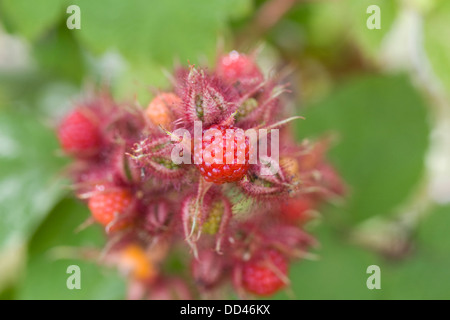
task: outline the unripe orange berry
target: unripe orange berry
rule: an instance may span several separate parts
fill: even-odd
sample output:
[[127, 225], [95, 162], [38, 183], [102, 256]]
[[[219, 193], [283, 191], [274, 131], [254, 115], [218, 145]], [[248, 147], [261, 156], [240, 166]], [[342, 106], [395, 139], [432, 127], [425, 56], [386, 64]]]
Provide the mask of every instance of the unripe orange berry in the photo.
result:
[[132, 195], [126, 190], [115, 190], [102, 193], [98, 193], [92, 196], [89, 200], [88, 205], [94, 219], [102, 225], [107, 226], [115, 219], [117, 215], [123, 214], [126, 209], [128, 208], [132, 201]]
[[174, 109], [178, 108], [181, 103], [181, 99], [173, 93], [160, 93], [151, 101], [145, 112], [148, 119], [155, 125], [161, 125], [166, 128], [170, 129], [172, 123], [175, 119], [174, 114]]
[[289, 178], [293, 179], [298, 178], [299, 172], [299, 165], [297, 159], [292, 157], [281, 157], [279, 163], [280, 161], [280, 167], [281, 167], [285, 170], [289, 177]]
[[156, 273], [154, 266], [152, 262], [142, 247], [136, 244], [129, 244], [121, 253], [119, 263], [119, 268], [124, 272], [125, 272], [135, 279], [138, 280], [150, 280], [154, 278]]

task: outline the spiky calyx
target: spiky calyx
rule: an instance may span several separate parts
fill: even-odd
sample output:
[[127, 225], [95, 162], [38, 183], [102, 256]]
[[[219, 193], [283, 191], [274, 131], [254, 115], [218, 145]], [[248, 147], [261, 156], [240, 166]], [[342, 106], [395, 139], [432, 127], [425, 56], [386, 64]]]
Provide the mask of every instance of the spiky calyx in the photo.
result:
[[231, 88], [226, 87], [222, 81], [216, 77], [208, 74], [205, 70], [197, 69], [191, 65], [189, 72], [185, 73], [183, 78], [180, 79], [178, 84], [182, 105], [181, 111], [184, 124], [188, 128], [192, 127], [195, 121], [201, 121], [205, 127], [221, 122], [235, 112], [237, 106], [235, 102], [236, 94]]
[[151, 287], [151, 290], [146, 298], [149, 300], [192, 300], [193, 296], [190, 289], [185, 280], [180, 277], [161, 277], [156, 280]]
[[194, 279], [197, 285], [203, 290], [207, 290], [215, 287], [220, 281], [224, 279], [226, 275], [225, 272], [227, 266], [222, 256], [218, 255], [216, 252], [208, 250], [204, 250], [199, 253], [198, 259], [193, 259], [191, 263], [191, 268]]
[[169, 228], [170, 221], [171, 216], [170, 211], [169, 202], [163, 199], [161, 199], [148, 204], [146, 213], [144, 217], [144, 221], [142, 222], [143, 226], [146, 230], [152, 234], [157, 233], [161, 231], [164, 231]]

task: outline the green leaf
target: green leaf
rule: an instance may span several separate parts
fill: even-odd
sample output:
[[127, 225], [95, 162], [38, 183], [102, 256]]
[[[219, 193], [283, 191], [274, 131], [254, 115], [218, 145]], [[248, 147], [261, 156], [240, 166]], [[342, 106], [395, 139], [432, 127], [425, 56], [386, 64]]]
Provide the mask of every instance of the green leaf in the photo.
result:
[[423, 220], [419, 226], [417, 237], [417, 241], [419, 246], [419, 250], [424, 251], [435, 256], [443, 255], [447, 255], [450, 247], [450, 235], [449, 231], [450, 221], [450, 205], [438, 207]]
[[348, 29], [348, 25], [349, 21], [346, 17], [348, 8], [341, 2], [328, 2], [315, 2], [305, 3], [299, 6], [294, 12], [294, 19], [302, 24], [307, 34], [306, 42], [314, 47], [331, 47], [342, 45], [342, 35], [346, 33]]
[[48, 77], [35, 70], [24, 70], [22, 71], [18, 71], [11, 73], [4, 73], [0, 72], [0, 109], [5, 108], [19, 110], [23, 111], [25, 109], [29, 110], [35, 104], [38, 97], [41, 92], [49, 82]]
[[87, 47], [99, 53], [103, 52], [108, 49], [117, 49], [131, 61], [146, 59], [171, 66], [176, 58], [185, 64], [188, 59], [195, 63], [201, 56], [213, 57], [216, 51], [217, 37], [222, 34], [225, 29], [227, 20], [231, 17], [248, 13], [239, 6], [232, 6], [230, 2], [226, 0], [213, 1], [207, 0], [186, 1], [182, 0], [164, 1], [152, 0], [112, 1], [107, 3], [87, 0], [78, 0], [73, 2], [81, 7], [81, 29], [73, 31]]
[[[388, 0], [345, 0], [341, 1], [324, 1], [303, 3], [292, 10], [287, 15], [287, 21], [294, 22], [299, 26], [280, 23], [279, 28], [288, 27], [283, 34], [277, 33], [278, 41], [291, 36], [290, 42], [301, 43], [305, 46], [307, 51], [313, 51], [315, 56], [339, 61], [354, 53], [349, 51], [348, 45], [352, 48], [356, 46], [365, 57], [376, 61], [383, 38], [389, 30], [394, 20], [397, 9], [396, 1]], [[367, 13], [367, 8], [372, 5], [377, 5], [380, 9], [381, 29], [368, 29], [367, 21], [373, 13]]]
[[84, 60], [83, 62], [82, 52], [74, 36], [74, 31], [67, 29], [65, 23], [51, 31], [47, 36], [37, 41], [34, 47], [35, 56], [39, 64], [42, 74], [55, 76], [62, 80], [66, 79], [75, 83], [79, 84], [85, 75]]
[[[100, 250], [104, 244], [105, 238], [102, 230], [97, 226], [90, 227], [78, 233], [74, 231], [83, 221], [89, 217], [89, 212], [86, 206], [74, 200], [63, 200], [52, 212], [36, 233], [30, 242], [26, 276], [17, 291], [17, 299], [123, 299], [125, 295], [124, 280], [119, 277], [115, 271], [106, 269], [93, 262], [74, 258], [66, 259], [58, 258], [55, 253], [59, 247], [59, 252], [64, 251], [61, 247], [80, 248], [96, 248]], [[68, 289], [66, 283], [69, 276], [66, 269], [71, 265], [78, 265], [80, 270], [81, 289]]]
[[450, 90], [450, 43], [448, 40], [448, 36], [450, 33], [450, 25], [449, 21], [450, 13], [450, 1], [440, 1], [436, 7], [426, 17], [424, 26], [425, 38], [425, 43], [424, 41], [426, 52], [434, 71], [443, 83], [448, 91]]
[[381, 292], [374, 290], [369, 290], [366, 285], [367, 279], [370, 275], [366, 273], [368, 266], [379, 264], [379, 258], [375, 255], [351, 244], [339, 237], [328, 224], [323, 224], [313, 233], [320, 243], [320, 247], [315, 252], [319, 257], [318, 261], [305, 260], [292, 265], [289, 275], [292, 284], [293, 298], [286, 293], [280, 293], [275, 297], [284, 299], [291, 298], [304, 300], [319, 299], [375, 299], [381, 297]]
[[[450, 299], [450, 284], [447, 280], [450, 267], [450, 259], [448, 252], [450, 241], [448, 230], [450, 223], [450, 206], [436, 208], [419, 226], [414, 244], [414, 248], [410, 254], [399, 261], [383, 259], [368, 251], [345, 241], [332, 229], [330, 223], [321, 225], [315, 234], [321, 245], [316, 252], [321, 258], [317, 261], [303, 261], [292, 266], [290, 273], [290, 277], [295, 298], [302, 299], [385, 299], [393, 300], [444, 299]], [[366, 273], [367, 267], [371, 265], [376, 265], [380, 267], [380, 275], [381, 289], [369, 290], [366, 285], [366, 281], [371, 274]], [[291, 297], [285, 293], [280, 293], [275, 298], [285, 299]]]
[[0, 292], [0, 300], [15, 300], [15, 287], [7, 287], [5, 290], [1, 291]]
[[66, 14], [66, 9], [64, 6], [66, 0], [44, 0], [30, 2], [26, 0], [0, 0], [0, 11], [2, 11], [2, 15], [6, 16], [8, 22], [8, 26], [12, 27], [13, 31], [17, 32], [29, 39], [34, 40], [50, 29], [56, 22]]
[[71, 2], [64, 0], [39, 1], [31, 3], [24, 0], [1, 0], [0, 5], [3, 15], [15, 31], [31, 40], [36, 40], [46, 32], [50, 31], [55, 25], [66, 21], [69, 15], [66, 11], [66, 7], [72, 4], [80, 6], [81, 29], [69, 30], [72, 34], [78, 37], [88, 50], [98, 53], [102, 53], [110, 49], [117, 49], [131, 61], [147, 59], [167, 65], [172, 65], [175, 58], [186, 64], [188, 59], [192, 62], [198, 61], [204, 57], [213, 58], [216, 52], [217, 38], [225, 33], [228, 20], [240, 18], [249, 14], [252, 9], [251, 0], [200, 0], [188, 1], [180, 0], [166, 1], [150, 0], [112, 1], [104, 2], [84, 0], [75, 0]]
[[[450, 241], [448, 230], [450, 223], [450, 206], [443, 207], [439, 207], [421, 222], [416, 235], [412, 252], [401, 260], [391, 260], [383, 259], [367, 250], [346, 241], [335, 230], [328, 220], [313, 233], [320, 243], [320, 247], [314, 252], [321, 258], [317, 261], [304, 260], [291, 266], [290, 276], [294, 298], [299, 299], [380, 299], [401, 300], [415, 299], [450, 299], [450, 284], [447, 280], [450, 263], [448, 252]], [[381, 289], [369, 290], [366, 285], [366, 281], [371, 274], [365, 272], [370, 265], [376, 265], [380, 267], [380, 277]], [[293, 297], [285, 292], [274, 297], [283, 299]]]
[[253, 1], [245, 0], [244, 1], [240, 0], [228, 0], [230, 1], [226, 1], [225, 5], [227, 6], [226, 11], [227, 12], [229, 13], [229, 17], [231, 20], [240, 19], [244, 17], [249, 16], [254, 8], [254, 4]]
[[2, 300], [1, 296], [5, 295], [11, 297], [7, 299], [11, 299], [14, 294], [15, 290], [15, 285], [20, 278], [23, 272], [25, 266], [26, 258], [26, 245], [21, 243], [14, 244], [16, 245], [11, 245], [4, 249], [0, 253], [0, 300]]
[[[348, 9], [347, 16], [350, 22], [349, 33], [360, 49], [367, 57], [377, 60], [381, 44], [384, 37], [390, 29], [394, 21], [397, 11], [397, 5], [396, 1], [388, 0], [346, 0]], [[367, 20], [375, 13], [367, 13], [367, 8], [372, 5], [377, 5], [380, 9], [380, 29], [367, 29]]]
[[19, 244], [27, 241], [36, 228], [64, 193], [61, 183], [60, 171], [64, 162], [61, 158], [54, 156], [58, 146], [53, 130], [44, 126], [35, 116], [5, 110], [0, 112], [0, 250], [10, 245]]
[[423, 175], [425, 154], [427, 147], [429, 131], [426, 108], [421, 98], [405, 77], [393, 77], [371, 76], [356, 78], [343, 85], [321, 102], [308, 108], [303, 115], [307, 118], [298, 127], [298, 138], [304, 138], [313, 136], [318, 137], [326, 133], [334, 132], [338, 138], [337, 144], [330, 152], [330, 158], [350, 187], [344, 210], [349, 213], [350, 222], [359, 222], [375, 215], [389, 214], [410, 194]]
[[415, 243], [415, 249], [411, 255], [401, 262], [393, 263], [386, 262], [381, 266], [382, 282], [382, 288], [384, 292], [384, 298], [389, 299], [450, 299], [450, 282], [447, 280], [450, 267], [450, 257], [448, 254], [448, 249], [450, 245], [450, 239], [448, 229], [450, 222], [450, 206], [436, 208], [421, 224], [420, 223]]

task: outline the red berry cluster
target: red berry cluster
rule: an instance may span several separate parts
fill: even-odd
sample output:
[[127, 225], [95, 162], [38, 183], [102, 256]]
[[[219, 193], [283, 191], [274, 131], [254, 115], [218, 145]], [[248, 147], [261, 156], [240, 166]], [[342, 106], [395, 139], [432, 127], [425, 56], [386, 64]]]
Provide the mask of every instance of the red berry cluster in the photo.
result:
[[[234, 51], [220, 57], [213, 71], [192, 66], [175, 70], [173, 90], [159, 93], [145, 109], [129, 103], [117, 103], [105, 92], [79, 103], [75, 110], [61, 122], [58, 133], [63, 150], [74, 158], [70, 170], [77, 196], [86, 201], [92, 215], [91, 222], [101, 224], [105, 229], [108, 243], [101, 255], [105, 263], [113, 264], [129, 277], [129, 298], [164, 298], [224, 297], [231, 283], [239, 295], [271, 295], [289, 284], [289, 263], [305, 256], [314, 239], [303, 231], [302, 225], [310, 219], [321, 202], [344, 192], [342, 183], [335, 171], [324, 159], [325, 141], [295, 143], [286, 124], [293, 118], [284, 120], [283, 101], [280, 96], [285, 91], [285, 86], [265, 77], [252, 57]], [[275, 165], [280, 169], [271, 175], [263, 175], [261, 170], [267, 163], [249, 160], [255, 147], [247, 136], [238, 136], [247, 129], [266, 129], [268, 141], [275, 139], [272, 132], [279, 130], [279, 160]], [[170, 265], [174, 259], [190, 266], [189, 270], [174, 271]], [[200, 142], [195, 139], [195, 122], [202, 124]], [[204, 139], [210, 129], [215, 129], [220, 135]], [[173, 160], [174, 154], [190, 161], [180, 163]]]

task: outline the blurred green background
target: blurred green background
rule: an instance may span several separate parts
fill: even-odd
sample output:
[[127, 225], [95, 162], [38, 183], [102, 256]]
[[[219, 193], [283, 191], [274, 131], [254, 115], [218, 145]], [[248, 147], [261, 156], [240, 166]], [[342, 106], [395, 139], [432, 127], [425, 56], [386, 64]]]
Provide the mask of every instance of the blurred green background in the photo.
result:
[[[137, 99], [143, 106], [148, 103], [153, 88], [165, 88], [170, 83], [165, 75], [177, 62], [213, 65], [218, 48], [248, 52], [261, 47], [259, 62], [268, 74], [283, 68], [291, 70], [288, 80], [291, 84], [291, 109], [307, 119], [296, 124], [297, 139], [329, 135], [333, 142], [329, 156], [349, 186], [348, 199], [322, 207], [322, 219], [308, 228], [322, 244], [316, 251], [319, 261], [301, 261], [291, 268], [292, 291], [279, 294], [275, 298], [316, 299], [450, 299], [450, 41], [450, 0], [318, 0], [314, 1], [272, 0], [161, 0], [99, 1], [77, 0], [0, 0], [0, 299], [122, 299], [125, 295], [125, 284], [115, 271], [78, 259], [61, 259], [54, 247], [101, 247], [105, 239], [99, 228], [91, 227], [79, 233], [73, 232], [89, 215], [87, 208], [72, 197], [62, 176], [67, 160], [60, 156], [54, 132], [55, 124], [85, 89], [107, 84], [118, 99]], [[76, 263], [82, 268], [82, 290], [66, 290], [66, 267]], [[66, 8], [73, 3], [81, 8], [81, 30], [68, 30]], [[368, 290], [366, 268], [377, 264], [381, 269], [381, 290]], [[365, 22], [372, 15], [365, 10], [375, 3], [381, 10], [381, 29], [368, 29]]]

